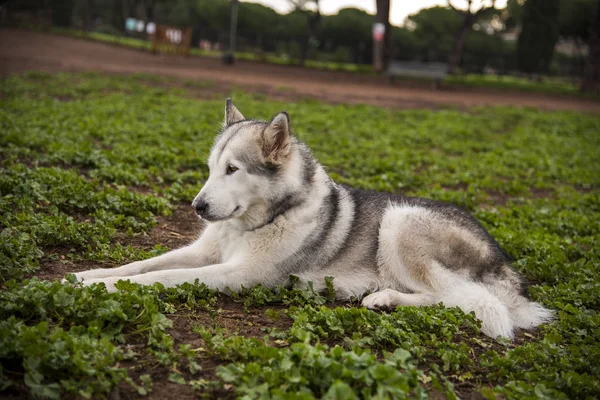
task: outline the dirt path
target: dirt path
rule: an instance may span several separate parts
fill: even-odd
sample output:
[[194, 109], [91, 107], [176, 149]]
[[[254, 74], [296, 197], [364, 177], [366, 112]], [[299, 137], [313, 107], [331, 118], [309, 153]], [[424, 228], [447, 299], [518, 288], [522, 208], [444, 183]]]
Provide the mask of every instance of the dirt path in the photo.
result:
[[433, 92], [427, 85], [423, 87], [403, 84], [390, 85], [385, 79], [366, 75], [310, 69], [291, 66], [280, 66], [239, 60], [234, 66], [223, 66], [218, 59], [198, 57], [187, 58], [171, 56], [167, 57], [154, 55], [150, 53], [102, 43], [29, 31], [2, 29], [0, 33], [0, 75], [22, 72], [28, 70], [55, 71], [100, 71], [118, 73], [148, 73], [190, 79], [209, 80], [226, 87], [241, 87], [256, 91], [269, 93], [290, 100], [300, 97], [312, 97], [331, 102], [363, 103], [396, 108], [450, 107], [466, 108], [485, 105], [506, 105], [529, 106], [552, 110], [572, 110], [588, 112], [600, 112], [600, 101], [563, 96], [475, 89], [446, 88]]

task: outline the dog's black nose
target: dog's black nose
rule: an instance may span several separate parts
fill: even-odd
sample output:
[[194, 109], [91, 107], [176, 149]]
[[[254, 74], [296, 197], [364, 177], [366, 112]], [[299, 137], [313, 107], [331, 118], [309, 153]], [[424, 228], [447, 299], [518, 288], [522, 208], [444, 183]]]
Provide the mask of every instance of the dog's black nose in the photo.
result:
[[209, 206], [207, 202], [200, 200], [193, 204], [195, 211], [201, 217], [205, 215], [208, 211]]

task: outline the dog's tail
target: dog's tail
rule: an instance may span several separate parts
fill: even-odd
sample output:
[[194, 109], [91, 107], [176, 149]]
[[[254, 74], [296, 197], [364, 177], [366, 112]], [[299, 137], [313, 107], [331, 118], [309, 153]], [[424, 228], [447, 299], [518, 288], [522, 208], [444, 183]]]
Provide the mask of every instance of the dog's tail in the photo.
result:
[[530, 301], [522, 296], [519, 302], [520, 304], [510, 309], [511, 313], [511, 318], [515, 327], [523, 329], [532, 329], [543, 323], [550, 322], [554, 316], [554, 312], [545, 308], [538, 303]]
[[466, 312], [474, 312], [475, 316], [482, 321], [481, 331], [485, 334], [494, 338], [500, 336], [513, 339], [515, 329], [531, 329], [545, 322], [549, 322], [553, 316], [553, 312], [536, 303], [529, 300], [512, 290], [502, 287], [488, 287], [482, 284], [473, 282], [464, 282], [442, 296], [441, 301], [447, 306], [457, 306]]

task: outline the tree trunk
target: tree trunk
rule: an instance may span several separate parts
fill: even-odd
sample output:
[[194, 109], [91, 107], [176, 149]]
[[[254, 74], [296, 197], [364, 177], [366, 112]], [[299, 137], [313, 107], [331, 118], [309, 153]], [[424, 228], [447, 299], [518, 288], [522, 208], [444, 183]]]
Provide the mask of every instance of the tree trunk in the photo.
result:
[[383, 70], [385, 71], [391, 60], [392, 52], [392, 32], [391, 25], [389, 20], [390, 6], [390, 0], [377, 0], [376, 3], [377, 9], [375, 18], [375, 22], [385, 24], [385, 29], [382, 53], [382, 62]]
[[[311, 40], [316, 34], [321, 17], [319, 8], [314, 14], [309, 11], [306, 12], [307, 20], [307, 34], [303, 43], [301, 53], [300, 65], [304, 66], [306, 61], [308, 58]], [[318, 7], [318, 1], [317, 4]]]
[[89, 32], [92, 28], [93, 20], [93, 0], [88, 0], [87, 2], [87, 6], [85, 12], [85, 18], [84, 29]]
[[145, 5], [146, 16], [147, 22], [154, 22], [154, 15], [155, 1], [153, 0], [150, 0], [146, 1], [144, 5]]
[[595, 14], [589, 40], [589, 54], [588, 56], [583, 79], [580, 88], [582, 92], [600, 94], [600, 0], [598, 0]]
[[299, 61], [299, 65], [304, 66], [307, 59], [309, 50], [311, 36], [307, 36], [303, 42], [302, 41], [301, 56]]
[[452, 52], [449, 58], [448, 73], [450, 74], [454, 74], [457, 72], [461, 62], [464, 46], [467, 36], [471, 29], [472, 25], [472, 14], [466, 13], [464, 15], [463, 22], [460, 29], [456, 34]]
[[[127, 0], [120, 0], [121, 6], [121, 28], [122, 32], [127, 33], [126, 26], [126, 19], [129, 17], [128, 4]], [[115, 0], [117, 4], [119, 1]]]

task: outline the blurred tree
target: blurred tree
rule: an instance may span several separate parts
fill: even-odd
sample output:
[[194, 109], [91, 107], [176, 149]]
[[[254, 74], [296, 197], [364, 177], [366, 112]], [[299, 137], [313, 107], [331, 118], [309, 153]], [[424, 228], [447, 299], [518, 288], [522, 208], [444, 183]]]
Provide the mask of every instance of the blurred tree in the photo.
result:
[[413, 31], [405, 27], [394, 27], [392, 29], [392, 59], [411, 60], [418, 59], [420, 47]]
[[501, 11], [501, 18], [506, 30], [513, 29], [522, 26], [523, 14], [523, 5], [526, 0], [507, 0], [507, 4], [506, 8]]
[[416, 13], [407, 17], [406, 25], [411, 27], [420, 49], [421, 55], [419, 58], [423, 61], [447, 61], [452, 47], [452, 37], [460, 27], [461, 21], [460, 16], [452, 10], [444, 7], [437, 6], [432, 8], [423, 9]]
[[321, 15], [319, 5], [319, 0], [288, 0], [288, 2], [292, 4], [297, 12], [304, 14], [306, 18], [306, 32], [302, 41], [302, 47], [300, 60], [300, 64], [303, 65], [308, 57], [309, 49], [312, 41], [316, 38], [321, 20]]
[[[450, 8], [438, 6], [421, 10], [415, 14], [408, 16], [405, 22], [405, 31], [394, 31], [394, 46], [395, 56], [407, 60], [446, 62], [450, 59], [454, 48], [454, 38], [462, 23], [462, 19], [460, 15]], [[500, 21], [499, 12], [493, 13], [485, 14], [473, 25], [473, 30], [465, 40], [461, 57], [461, 67], [465, 72], [482, 73], [487, 66], [500, 74], [514, 68], [514, 46], [497, 35], [493, 34], [504, 26]], [[397, 52], [398, 45], [404, 49], [404, 53]]]
[[520, 70], [528, 74], [539, 73], [547, 73], [554, 53], [554, 49], [559, 37], [560, 29], [559, 20], [560, 0], [527, 0], [524, 5], [522, 30], [518, 38], [517, 51], [517, 57]]
[[581, 90], [584, 92], [600, 94], [600, 0], [596, 0], [596, 7], [589, 36], [589, 53], [587, 61], [583, 81], [582, 79]]
[[570, 38], [579, 41], [584, 42], [588, 41], [591, 30], [596, 4], [596, 0], [560, 0], [560, 14], [559, 18], [560, 34], [561, 37]]
[[339, 10], [338, 14], [324, 17], [322, 22], [321, 41], [328, 43], [331, 48], [344, 47], [351, 49], [351, 61], [357, 63], [364, 63], [366, 59], [365, 54], [368, 47], [369, 51], [371, 47], [371, 31], [373, 20], [373, 16], [362, 10], [354, 8], [347, 8]]
[[145, 17], [146, 21], [150, 22], [155, 20], [154, 14], [155, 12], [156, 5], [159, 0], [143, 0], [142, 3], [144, 9]]
[[71, 21], [73, 12], [74, 4], [74, 0], [51, 0], [52, 16], [52, 22], [55, 26], [67, 28], [71, 26]]
[[239, 37], [244, 39], [254, 46], [265, 51], [274, 51], [276, 47], [275, 39], [279, 36], [277, 36], [280, 20], [282, 16], [278, 14], [272, 9], [261, 4], [255, 3], [249, 3], [243, 2], [239, 4], [238, 29], [238, 33]]
[[85, 13], [84, 23], [84, 27], [86, 31], [88, 31], [92, 29], [93, 21], [93, 12], [94, 14], [93, 8], [94, 8], [93, 4], [93, 0], [87, 0], [87, 5]]
[[[485, 1], [487, 0], [480, 0], [477, 2], [473, 0], [466, 0], [468, 1], [466, 10], [457, 9], [452, 3], [451, 0], [448, 0], [448, 6], [461, 16], [462, 20], [461, 24], [455, 35], [453, 50], [449, 59], [448, 72], [451, 74], [455, 74], [460, 64], [464, 46], [469, 32], [473, 29], [473, 24], [481, 18], [485, 16], [489, 17], [495, 10], [495, 0]], [[483, 4], [491, 2], [491, 5], [487, 6]]]

